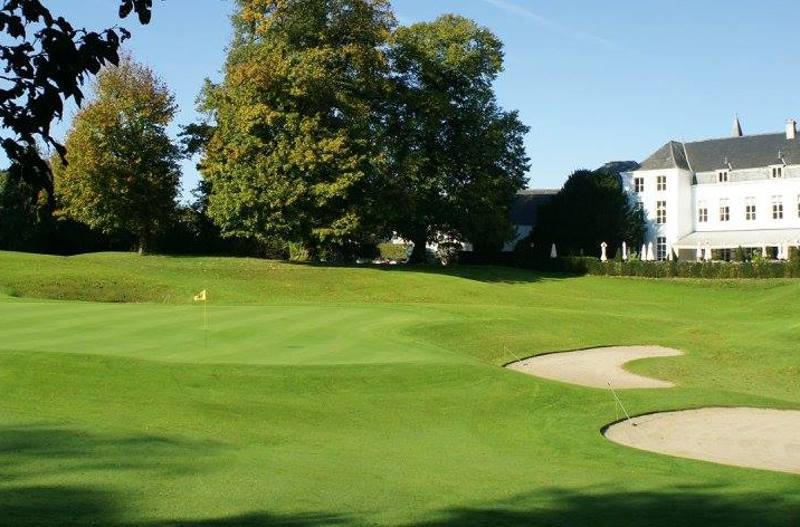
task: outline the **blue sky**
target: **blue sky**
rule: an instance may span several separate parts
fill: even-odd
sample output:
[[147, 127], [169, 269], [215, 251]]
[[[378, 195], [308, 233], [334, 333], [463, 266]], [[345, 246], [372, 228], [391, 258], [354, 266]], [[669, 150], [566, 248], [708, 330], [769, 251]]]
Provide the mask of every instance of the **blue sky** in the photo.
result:
[[[800, 118], [800, 45], [795, 24], [800, 18], [800, 3], [795, 0], [670, 0], [571, 0], [393, 0], [399, 23], [429, 20], [451, 11], [474, 19], [497, 33], [506, 44], [506, 68], [496, 87], [502, 106], [519, 110], [523, 121], [532, 128], [526, 143], [532, 161], [531, 188], [558, 187], [576, 168], [594, 168], [610, 160], [641, 160], [669, 139], [690, 140], [729, 135], [734, 112], [740, 114], [746, 134], [782, 131], [786, 118]], [[204, 77], [218, 78], [230, 36], [228, 16], [233, 6], [230, 0], [156, 0], [152, 25], [145, 27], [125, 21], [135, 35], [127, 46], [134, 56], [154, 68], [172, 88], [181, 107], [177, 124], [195, 121], [194, 103]], [[98, 29], [115, 22], [117, 0], [50, 0], [54, 12], [64, 14], [77, 25]], [[184, 192], [190, 190], [198, 181], [192, 162], [185, 163]], [[63, 134], [69, 124], [65, 121], [56, 130]]]

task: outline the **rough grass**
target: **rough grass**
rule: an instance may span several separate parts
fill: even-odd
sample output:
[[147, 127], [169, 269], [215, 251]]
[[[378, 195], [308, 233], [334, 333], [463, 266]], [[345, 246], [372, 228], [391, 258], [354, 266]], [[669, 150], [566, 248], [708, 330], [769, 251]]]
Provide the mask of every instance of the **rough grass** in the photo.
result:
[[[800, 322], [800, 281], [701, 282], [545, 276], [501, 268], [393, 269], [315, 267], [245, 259], [140, 257], [124, 254], [101, 254], [67, 259], [0, 252], [0, 292], [16, 294], [0, 299], [0, 512], [8, 525], [238, 526], [243, 525], [654, 525], [797, 525], [800, 521], [799, 477], [723, 466], [626, 449], [603, 439], [598, 430], [618, 416], [608, 393], [540, 380], [499, 368], [517, 356], [611, 344], [657, 344], [685, 349], [687, 356], [636, 362], [632, 370], [679, 383], [677, 389], [624, 392], [622, 396], [632, 413], [715, 405], [749, 405], [800, 409], [800, 359], [796, 345]], [[202, 288], [210, 291], [208, 344], [202, 333], [202, 308], [190, 300]]]

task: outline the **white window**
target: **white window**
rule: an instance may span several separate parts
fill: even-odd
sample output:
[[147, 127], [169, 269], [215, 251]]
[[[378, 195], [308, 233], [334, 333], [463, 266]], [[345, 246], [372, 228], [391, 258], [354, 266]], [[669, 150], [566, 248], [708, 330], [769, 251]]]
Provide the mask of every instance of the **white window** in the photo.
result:
[[656, 224], [665, 224], [667, 221], [667, 214], [666, 201], [657, 201], [656, 214]]
[[754, 221], [757, 219], [755, 199], [751, 197], [746, 199], [745, 204], [745, 219], [748, 221]]
[[717, 181], [720, 183], [728, 182], [729, 180], [729, 170], [719, 170], [717, 173]]
[[730, 207], [729, 200], [725, 199], [720, 200], [720, 211], [719, 218], [721, 222], [728, 222], [730, 219]]
[[636, 193], [640, 193], [644, 192], [644, 178], [642, 177], [638, 177], [634, 178], [634, 189]]
[[667, 180], [666, 176], [661, 175], [663, 176], [657, 176], [657, 191], [666, 191]]
[[773, 220], [782, 220], [784, 217], [784, 210], [783, 201], [781, 196], [773, 196], [772, 202]]
[[707, 223], [708, 221], [708, 209], [705, 204], [700, 204], [698, 208], [698, 223]]
[[667, 259], [667, 245], [665, 237], [658, 237], [656, 241], [656, 256], [657, 260], [663, 261]]
[[774, 179], [782, 178], [783, 176], [783, 166], [781, 165], [778, 165], [770, 167], [771, 173], [771, 177]]

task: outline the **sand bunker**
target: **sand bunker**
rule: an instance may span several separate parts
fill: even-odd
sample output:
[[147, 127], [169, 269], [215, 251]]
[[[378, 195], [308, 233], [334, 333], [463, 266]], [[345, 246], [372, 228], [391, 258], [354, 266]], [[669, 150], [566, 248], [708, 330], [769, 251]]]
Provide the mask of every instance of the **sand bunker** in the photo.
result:
[[634, 360], [657, 357], [667, 357], [681, 355], [681, 351], [655, 346], [637, 346], [633, 347], [611, 347], [543, 355], [510, 364], [506, 367], [539, 377], [590, 387], [607, 388], [610, 381], [615, 389], [642, 388], [670, 388], [674, 384], [634, 374], [624, 370], [623, 365]]
[[679, 457], [709, 461], [722, 464], [800, 474], [800, 411], [791, 411], [745, 408], [707, 408], [703, 409], [661, 413], [638, 417], [629, 422], [618, 423], [607, 428], [604, 433], [609, 440], [633, 448]]

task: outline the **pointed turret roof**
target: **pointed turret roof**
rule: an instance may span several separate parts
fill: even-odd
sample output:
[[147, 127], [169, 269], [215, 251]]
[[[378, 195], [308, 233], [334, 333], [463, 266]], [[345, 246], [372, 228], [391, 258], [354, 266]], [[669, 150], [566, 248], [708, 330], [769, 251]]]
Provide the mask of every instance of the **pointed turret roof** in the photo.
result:
[[734, 119], [732, 130], [732, 137], [741, 137], [743, 136], [743, 132], [741, 124], [738, 115], [736, 115]]

